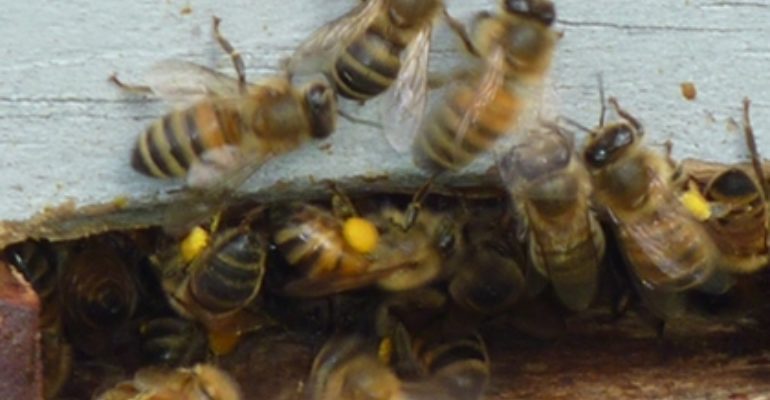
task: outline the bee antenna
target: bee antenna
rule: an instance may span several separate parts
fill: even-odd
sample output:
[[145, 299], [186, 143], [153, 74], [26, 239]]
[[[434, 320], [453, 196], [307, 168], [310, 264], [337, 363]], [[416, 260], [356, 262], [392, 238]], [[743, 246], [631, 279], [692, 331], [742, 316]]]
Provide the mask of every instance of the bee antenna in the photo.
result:
[[589, 134], [593, 133], [593, 130], [570, 118], [565, 116], [559, 116], [558, 119], [559, 121], [563, 121], [572, 126], [580, 130]]
[[604, 126], [605, 117], [606, 113], [606, 105], [604, 89], [603, 76], [601, 72], [597, 74], [597, 81], [599, 89], [600, 101], [601, 109], [599, 123], [600, 127]]
[[743, 100], [743, 122], [745, 139], [750, 153], [752, 164], [765, 196], [767, 199], [768, 193], [768, 186], [763, 169], [762, 162], [758, 151], [754, 134], [750, 119], [749, 112], [751, 102], [749, 98], [745, 97]]

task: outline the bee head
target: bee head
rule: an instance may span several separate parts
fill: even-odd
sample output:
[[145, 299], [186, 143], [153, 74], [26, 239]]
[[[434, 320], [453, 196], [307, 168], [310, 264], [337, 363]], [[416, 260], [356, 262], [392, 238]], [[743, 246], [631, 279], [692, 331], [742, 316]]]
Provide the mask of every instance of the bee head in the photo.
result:
[[552, 25], [556, 17], [556, 14], [554, 4], [549, 0], [503, 0], [503, 9], [508, 13], [532, 18], [548, 26]]
[[596, 169], [604, 167], [618, 159], [630, 148], [637, 142], [638, 131], [631, 124], [624, 121], [617, 123], [604, 126], [599, 129], [590, 140], [584, 152], [584, 158], [586, 163], [589, 168]]
[[555, 137], [538, 135], [525, 143], [514, 147], [509, 154], [504, 157], [501, 164], [501, 167], [518, 175], [529, 181], [535, 180], [552, 172], [566, 168], [571, 160], [572, 152], [571, 148], [566, 142], [552, 139], [559, 139]]
[[305, 98], [308, 115], [311, 123], [311, 135], [316, 138], [324, 138], [329, 136], [335, 129], [337, 112], [336, 95], [330, 85], [325, 82], [319, 81], [308, 84], [305, 91]]

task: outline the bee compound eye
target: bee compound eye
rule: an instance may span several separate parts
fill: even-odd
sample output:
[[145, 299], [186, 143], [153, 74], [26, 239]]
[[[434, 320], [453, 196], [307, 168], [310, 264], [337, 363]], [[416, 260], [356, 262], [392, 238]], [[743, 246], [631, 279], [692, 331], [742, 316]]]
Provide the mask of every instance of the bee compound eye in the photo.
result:
[[529, 14], [530, 10], [530, 0], [505, 0], [503, 5], [506, 11], [510, 13], [517, 14], [526, 15], [524, 14]]

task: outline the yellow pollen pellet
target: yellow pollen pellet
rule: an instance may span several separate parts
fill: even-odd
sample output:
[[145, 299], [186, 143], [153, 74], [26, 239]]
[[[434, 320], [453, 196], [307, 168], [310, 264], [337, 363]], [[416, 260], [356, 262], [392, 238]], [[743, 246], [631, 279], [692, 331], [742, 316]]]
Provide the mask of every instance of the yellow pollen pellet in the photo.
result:
[[705, 221], [711, 217], [711, 208], [708, 202], [699, 191], [692, 187], [680, 196], [680, 201], [695, 218], [701, 221]]
[[391, 361], [393, 349], [393, 345], [392, 340], [388, 337], [384, 337], [381, 341], [378, 348], [378, 356], [379, 360], [388, 365]]
[[184, 262], [189, 262], [199, 256], [208, 245], [210, 240], [210, 235], [205, 229], [195, 226], [180, 244], [181, 254]]
[[377, 229], [372, 222], [366, 219], [355, 217], [346, 220], [343, 227], [343, 236], [346, 242], [355, 250], [361, 253], [370, 253], [377, 245], [379, 237]]

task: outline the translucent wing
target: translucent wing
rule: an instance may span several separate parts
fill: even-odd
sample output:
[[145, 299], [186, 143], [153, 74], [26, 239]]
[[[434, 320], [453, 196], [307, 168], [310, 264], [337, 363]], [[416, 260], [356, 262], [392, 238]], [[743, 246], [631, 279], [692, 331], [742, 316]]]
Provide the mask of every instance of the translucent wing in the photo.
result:
[[361, 4], [341, 17], [326, 24], [316, 31], [297, 48], [286, 64], [287, 70], [294, 74], [309, 72], [316, 72], [324, 69], [323, 63], [331, 59], [353, 39], [363, 32], [382, 11], [386, 4], [386, 0], [370, 0]]
[[[693, 180], [700, 188], [704, 187], [717, 175], [731, 166], [721, 163], [692, 159], [686, 159], [680, 162], [680, 167], [684, 175]], [[747, 163], [744, 167], [748, 167]]]
[[291, 282], [286, 285], [283, 290], [287, 295], [298, 297], [320, 297], [369, 286], [382, 279], [405, 267], [403, 266], [396, 266], [388, 268], [370, 271], [360, 274], [348, 276], [338, 275], [328, 275], [321, 277], [310, 277], [298, 279]]
[[169, 59], [154, 64], [144, 77], [145, 84], [151, 89], [153, 93], [166, 100], [175, 104], [190, 104], [209, 96], [231, 97], [239, 95], [238, 82], [235, 78], [206, 67], [191, 62]]
[[187, 185], [192, 188], [215, 188], [220, 187], [235, 190], [257, 170], [267, 159], [263, 157], [256, 157], [252, 154], [246, 154], [242, 148], [234, 145], [226, 145], [206, 151], [202, 154], [199, 161], [191, 165], [187, 178]]
[[[627, 257], [633, 256], [637, 260], [629, 260], [636, 274], [647, 287], [668, 291], [681, 291], [704, 283], [713, 272], [716, 265], [715, 247], [702, 227], [677, 200], [667, 183], [656, 175], [651, 181], [649, 191], [663, 198], [661, 204], [669, 204], [655, 210], [655, 214], [639, 221], [625, 222], [615, 218], [624, 251]], [[682, 259], [674, 256], [684, 251], [693, 253]]]
[[397, 80], [391, 86], [385, 96], [385, 101], [382, 113], [385, 137], [393, 148], [400, 154], [408, 152], [420, 126], [425, 110], [427, 99], [427, 90], [428, 66], [432, 24], [426, 24], [426, 28], [419, 33], [405, 51], [404, 58]]
[[183, 189], [184, 196], [179, 199], [181, 206], [169, 208], [163, 215], [163, 220], [158, 222], [168, 232], [172, 233], [189, 231], [193, 226], [201, 224], [224, 209], [233, 199], [236, 193], [249, 178], [256, 173], [263, 164], [269, 160], [272, 156], [260, 156], [247, 152], [236, 146], [228, 145], [209, 150], [203, 153], [199, 160], [191, 165], [186, 177], [186, 185]]
[[476, 79], [479, 79], [476, 92], [460, 123], [456, 132], [457, 136], [455, 139], [456, 143], [460, 145], [471, 126], [475, 125], [481, 113], [496, 97], [500, 88], [505, 85], [504, 62], [504, 53], [502, 49], [498, 47], [487, 59], [483, 74]]

